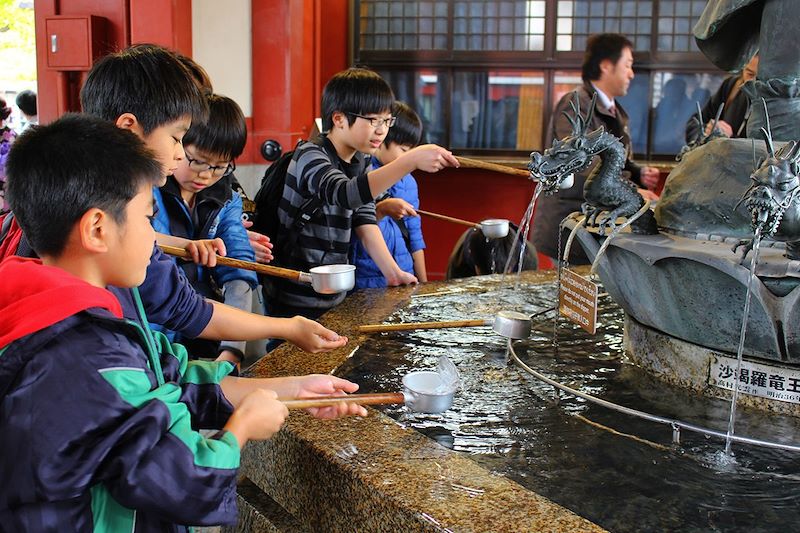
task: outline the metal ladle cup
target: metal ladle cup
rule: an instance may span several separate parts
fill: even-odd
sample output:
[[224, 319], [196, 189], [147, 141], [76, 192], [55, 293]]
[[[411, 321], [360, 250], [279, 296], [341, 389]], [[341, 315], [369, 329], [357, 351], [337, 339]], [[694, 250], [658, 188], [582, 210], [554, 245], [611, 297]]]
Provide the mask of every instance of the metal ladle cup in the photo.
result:
[[396, 404], [403, 403], [410, 411], [420, 413], [442, 413], [451, 407], [454, 398], [456, 387], [448, 388], [438, 372], [432, 371], [416, 371], [408, 373], [402, 380], [404, 391], [394, 393], [354, 394], [340, 396], [326, 396], [301, 399], [281, 400], [288, 409], [297, 409], [318, 408], [338, 405], [342, 403], [355, 403], [362, 405]]
[[505, 219], [487, 219], [479, 223], [469, 221], [432, 212], [419, 209], [416, 209], [417, 213], [458, 224], [477, 228], [481, 230], [485, 237], [492, 239], [503, 238], [508, 235], [509, 229], [509, 221]]

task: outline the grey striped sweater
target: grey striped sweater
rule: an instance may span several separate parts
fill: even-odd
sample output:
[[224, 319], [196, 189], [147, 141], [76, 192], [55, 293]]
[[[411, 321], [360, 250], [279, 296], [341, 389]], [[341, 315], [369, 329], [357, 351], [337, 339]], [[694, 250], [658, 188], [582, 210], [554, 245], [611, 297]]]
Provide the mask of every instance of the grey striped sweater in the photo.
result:
[[[283, 194], [279, 207], [280, 235], [275, 244], [273, 265], [306, 271], [315, 266], [347, 263], [352, 227], [368, 224], [376, 224], [375, 206], [367, 179], [367, 156], [357, 152], [349, 164], [338, 157], [332, 144], [325, 136], [314, 142], [306, 142], [297, 147], [288, 168]], [[284, 305], [317, 309], [329, 309], [344, 300], [345, 294], [323, 295], [315, 293], [309, 285], [278, 278], [270, 278], [264, 281], [268, 299], [266, 303], [268, 309], [270, 301], [277, 301]], [[290, 229], [298, 215], [300, 206], [313, 196], [322, 200], [322, 206], [300, 230], [295, 240], [289, 238]], [[294, 242], [290, 249], [281, 249], [281, 244], [287, 241]]]

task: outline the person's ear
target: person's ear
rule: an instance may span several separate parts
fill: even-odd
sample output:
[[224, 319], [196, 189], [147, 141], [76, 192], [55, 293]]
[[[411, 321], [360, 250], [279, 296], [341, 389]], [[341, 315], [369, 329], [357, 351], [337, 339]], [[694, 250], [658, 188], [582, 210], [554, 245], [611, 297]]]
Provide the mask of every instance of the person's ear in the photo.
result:
[[144, 129], [134, 114], [125, 112], [116, 119], [115, 124], [118, 128], [130, 130], [138, 136], [143, 138], [144, 134]]
[[349, 126], [349, 124], [345, 113], [339, 111], [335, 111], [332, 116], [333, 126], [338, 129], [343, 129], [347, 126]]
[[103, 253], [108, 251], [108, 239], [110, 235], [110, 226], [111, 218], [107, 213], [100, 209], [96, 208], [91, 208], [85, 212], [78, 222], [78, 229], [81, 245], [87, 251], [97, 253]]
[[608, 74], [612, 70], [614, 65], [611, 60], [607, 59], [602, 59], [599, 64], [601, 75], [604, 74]]

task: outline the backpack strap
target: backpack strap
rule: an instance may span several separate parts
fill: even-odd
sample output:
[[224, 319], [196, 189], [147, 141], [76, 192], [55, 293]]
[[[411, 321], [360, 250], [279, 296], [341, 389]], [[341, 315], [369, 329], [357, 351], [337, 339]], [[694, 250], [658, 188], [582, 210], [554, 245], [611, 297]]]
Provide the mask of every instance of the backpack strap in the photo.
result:
[[0, 228], [0, 244], [4, 241], [11, 227], [12, 223], [14, 219], [13, 212], [8, 212], [3, 218], [2, 225]]
[[[300, 235], [301, 231], [308, 222], [314, 217], [324, 204], [323, 200], [317, 193], [303, 202], [299, 207], [290, 228], [288, 235], [282, 245], [289, 249], [294, 248]], [[324, 150], [330, 159], [332, 164], [336, 165], [338, 157], [337, 153], [329, 148], [329, 142], [325, 142], [325, 138], [320, 136], [312, 142]], [[300, 145], [299, 141], [296, 150]]]

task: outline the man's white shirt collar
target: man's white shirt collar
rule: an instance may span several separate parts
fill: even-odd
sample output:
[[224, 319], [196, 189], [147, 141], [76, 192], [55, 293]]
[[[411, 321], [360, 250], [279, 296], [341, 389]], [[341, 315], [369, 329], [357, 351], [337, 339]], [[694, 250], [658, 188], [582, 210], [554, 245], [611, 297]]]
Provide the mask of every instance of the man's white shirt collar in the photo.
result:
[[613, 107], [616, 107], [614, 99], [613, 99], [608, 96], [593, 83], [590, 83], [595, 90], [598, 95], [600, 102], [605, 109], [609, 109]]

